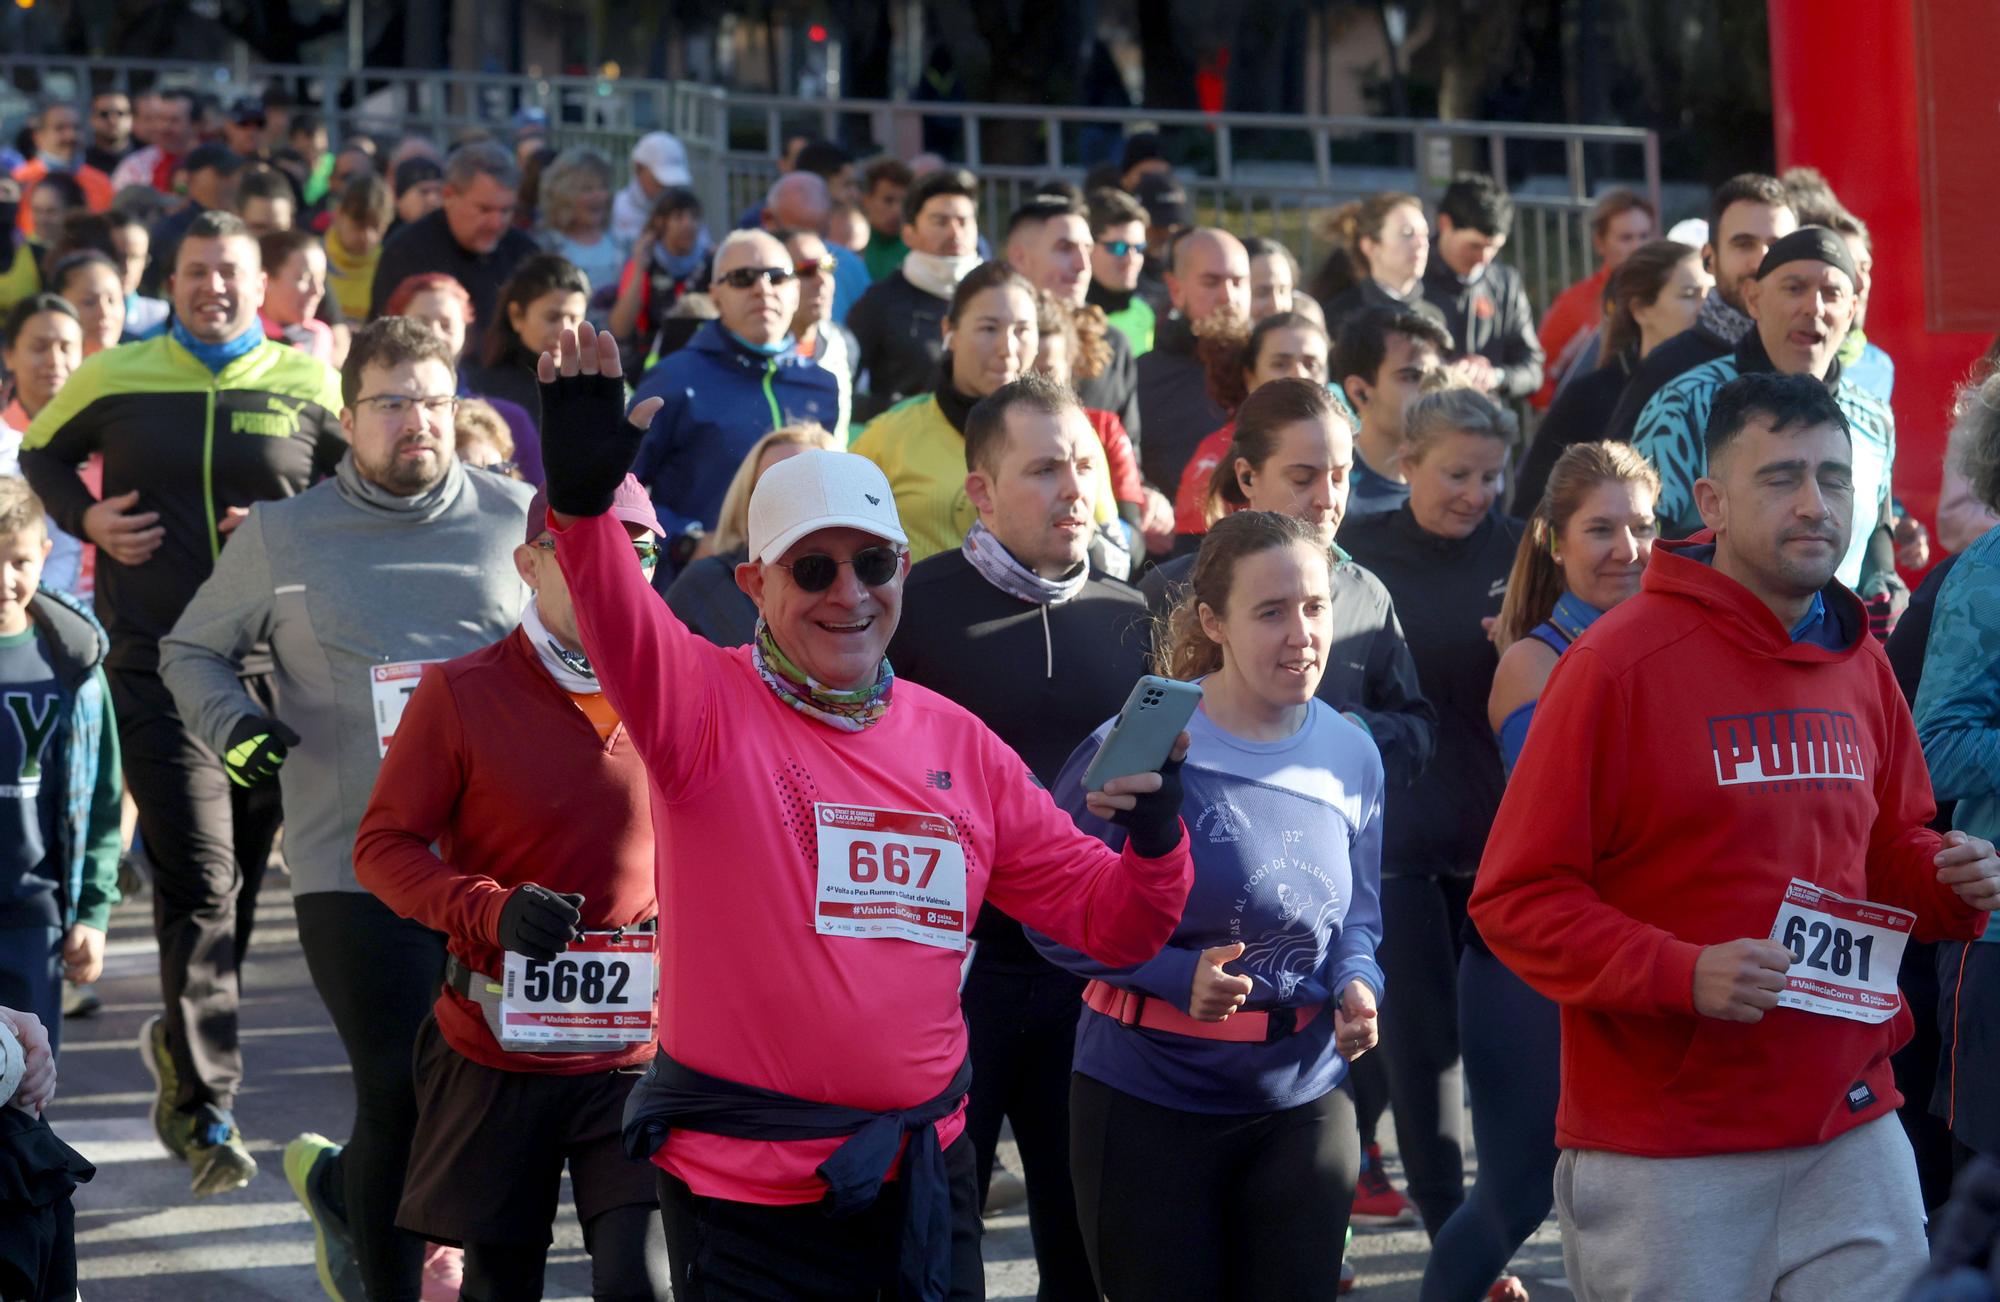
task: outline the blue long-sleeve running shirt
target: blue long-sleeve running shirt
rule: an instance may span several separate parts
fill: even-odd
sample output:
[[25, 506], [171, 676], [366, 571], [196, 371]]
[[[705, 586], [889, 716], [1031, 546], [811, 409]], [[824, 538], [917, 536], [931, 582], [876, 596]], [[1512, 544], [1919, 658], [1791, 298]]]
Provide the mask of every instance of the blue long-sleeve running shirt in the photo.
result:
[[[1283, 1110], [1323, 1096], [1343, 1079], [1347, 1064], [1334, 1050], [1331, 1000], [1357, 977], [1381, 997], [1384, 981], [1374, 955], [1381, 936], [1380, 869], [1383, 772], [1378, 751], [1365, 732], [1316, 699], [1302, 727], [1288, 739], [1267, 743], [1245, 741], [1223, 732], [1199, 709], [1188, 726], [1192, 744], [1181, 779], [1196, 876], [1182, 919], [1161, 954], [1137, 967], [1108, 968], [1035, 933], [1029, 935], [1051, 960], [1072, 971], [1188, 1009], [1195, 970], [1204, 949], [1242, 941], [1246, 952], [1227, 969], [1254, 979], [1247, 1010], [1318, 1008], [1304, 1028], [1264, 1044], [1229, 1043], [1122, 1025], [1086, 1008], [1077, 1033], [1075, 1070], [1155, 1104], [1194, 1112], [1240, 1114]], [[1082, 829], [1119, 848], [1126, 833], [1088, 813], [1080, 778], [1112, 727], [1108, 720], [1071, 755], [1051, 793]]]

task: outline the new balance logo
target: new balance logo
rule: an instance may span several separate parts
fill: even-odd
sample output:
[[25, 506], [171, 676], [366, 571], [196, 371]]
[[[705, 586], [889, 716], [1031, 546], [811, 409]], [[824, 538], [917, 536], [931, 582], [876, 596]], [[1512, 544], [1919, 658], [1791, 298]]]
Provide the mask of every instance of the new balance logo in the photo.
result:
[[1708, 723], [1718, 785], [1726, 786], [1820, 780], [1867, 781], [1858, 727], [1851, 714], [1820, 710], [1797, 710], [1711, 718]]
[[927, 770], [925, 777], [925, 783], [927, 787], [939, 790], [950, 790], [952, 786], [952, 776], [948, 770]]
[[874, 495], [864, 493], [863, 495], [870, 504], [880, 506], [880, 499]]

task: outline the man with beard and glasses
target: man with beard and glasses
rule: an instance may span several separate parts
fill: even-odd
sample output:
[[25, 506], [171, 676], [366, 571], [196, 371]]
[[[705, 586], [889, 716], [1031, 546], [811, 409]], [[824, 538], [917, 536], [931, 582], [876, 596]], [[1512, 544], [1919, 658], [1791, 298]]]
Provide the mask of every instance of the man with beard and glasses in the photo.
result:
[[[248, 728], [217, 755], [183, 720], [159, 672], [159, 646], [256, 502], [294, 496], [333, 472], [345, 452], [338, 377], [326, 363], [266, 337], [258, 317], [266, 282], [257, 243], [238, 216], [213, 210], [195, 218], [178, 248], [170, 283], [175, 319], [167, 335], [89, 356], [33, 421], [23, 440], [20, 468], [61, 528], [98, 546], [95, 603], [112, 642], [106, 665], [128, 784], [156, 876], [155, 916], [166, 1014], [145, 1024], [139, 1047], [158, 1088], [152, 1120], [163, 1147], [191, 1165], [193, 1193], [200, 1198], [242, 1187], [257, 1170], [230, 1113], [243, 1077], [237, 1022], [240, 963], [251, 933], [257, 892], [281, 817], [276, 792], [252, 788], [248, 775], [268, 762], [269, 729]], [[269, 701], [271, 660], [259, 647], [241, 660], [242, 684], [254, 699]], [[78, 474], [93, 453], [102, 456], [101, 501]]]
[[[454, 456], [454, 361], [437, 333], [410, 317], [385, 317], [357, 332], [341, 374], [341, 426], [352, 446], [331, 477], [295, 497], [254, 507], [161, 646], [161, 671], [192, 734], [232, 760], [246, 745], [256, 758], [232, 778], [261, 788], [277, 776], [288, 823], [286, 842], [300, 941], [313, 980], [347, 1052], [357, 1097], [352, 1137], [345, 1150], [314, 1134], [302, 1135], [285, 1150], [285, 1171], [329, 1250], [322, 1258], [338, 1281], [354, 1257], [368, 1296], [399, 1297], [416, 1289], [424, 1243], [394, 1225], [417, 1114], [411, 1064], [418, 1030], [433, 1002], [445, 954], [443, 937], [391, 909], [357, 882], [352, 850], [379, 766], [424, 665], [457, 657], [495, 641], [516, 626], [528, 595], [511, 559], [523, 527], [531, 486], [498, 475], [469, 473]], [[281, 718], [240, 685], [246, 658], [268, 645]]]
[[1178, 237], [1173, 246], [1166, 278], [1173, 312], [1156, 326], [1154, 348], [1138, 360], [1138, 404], [1144, 431], [1143, 441], [1134, 433], [1147, 481], [1170, 492], [1179, 483], [1185, 466], [1200, 441], [1230, 419], [1208, 393], [1207, 367], [1199, 346], [1202, 338], [1238, 336], [1247, 331], [1250, 302], [1249, 257], [1242, 243], [1231, 233], [1213, 228], [1195, 228]]

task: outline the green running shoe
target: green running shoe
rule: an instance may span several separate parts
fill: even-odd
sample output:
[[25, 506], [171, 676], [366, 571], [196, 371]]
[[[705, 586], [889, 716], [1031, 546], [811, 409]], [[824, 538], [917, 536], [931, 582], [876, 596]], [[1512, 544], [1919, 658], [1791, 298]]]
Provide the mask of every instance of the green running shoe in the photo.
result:
[[342, 1149], [323, 1135], [307, 1132], [292, 1140], [284, 1150], [283, 1164], [286, 1179], [296, 1198], [305, 1208], [315, 1231], [315, 1263], [320, 1284], [328, 1297], [338, 1302], [365, 1302], [366, 1295], [360, 1279], [350, 1226], [330, 1207], [322, 1192]]

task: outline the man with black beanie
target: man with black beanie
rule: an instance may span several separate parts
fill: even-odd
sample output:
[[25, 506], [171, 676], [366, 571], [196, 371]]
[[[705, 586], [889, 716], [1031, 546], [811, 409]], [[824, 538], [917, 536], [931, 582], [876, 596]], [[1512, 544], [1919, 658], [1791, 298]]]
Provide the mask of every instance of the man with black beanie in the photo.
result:
[[1889, 407], [1845, 378], [1837, 354], [1855, 316], [1857, 273], [1847, 242], [1825, 226], [1805, 226], [1776, 241], [1742, 287], [1745, 308], [1754, 325], [1731, 353], [1686, 372], [1661, 389], [1640, 413], [1632, 443], [1659, 471], [1662, 484], [1657, 510], [1663, 536], [1681, 539], [1703, 526], [1695, 504], [1695, 482], [1708, 471], [1704, 439], [1716, 392], [1739, 375], [1758, 373], [1809, 374], [1825, 383], [1849, 424], [1853, 443], [1852, 477], [1855, 518], [1849, 549], [1837, 570], [1837, 578], [1866, 597], [1864, 575], [1893, 574], [1893, 546], [1885, 559], [1870, 552], [1877, 526], [1885, 523], [1895, 446], [1894, 419]]

